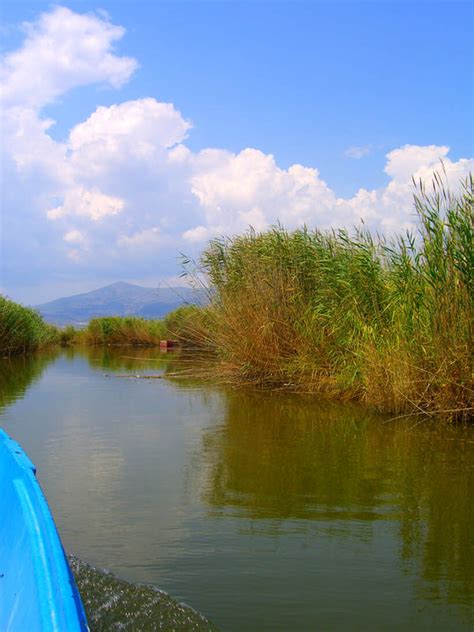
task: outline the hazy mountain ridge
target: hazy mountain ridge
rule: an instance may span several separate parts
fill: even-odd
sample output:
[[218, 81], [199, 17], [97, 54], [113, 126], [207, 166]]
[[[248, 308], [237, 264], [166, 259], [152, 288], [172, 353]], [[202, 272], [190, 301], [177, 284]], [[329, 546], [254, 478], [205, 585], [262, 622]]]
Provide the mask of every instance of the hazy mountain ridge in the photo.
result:
[[70, 324], [77, 325], [87, 323], [91, 318], [105, 316], [127, 316], [134, 315], [146, 318], [160, 318], [181, 305], [200, 303], [204, 301], [204, 292], [187, 287], [164, 287], [150, 288], [120, 281], [112, 284], [89, 292], [61, 298], [36, 306], [46, 321], [58, 325], [65, 325]]

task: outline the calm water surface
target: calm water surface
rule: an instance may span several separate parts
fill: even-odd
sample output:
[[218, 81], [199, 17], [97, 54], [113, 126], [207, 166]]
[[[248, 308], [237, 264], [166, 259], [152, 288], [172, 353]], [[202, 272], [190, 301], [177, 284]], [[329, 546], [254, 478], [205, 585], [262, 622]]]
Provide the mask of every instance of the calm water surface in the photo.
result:
[[[223, 630], [473, 630], [474, 621], [474, 430], [403, 420], [388, 423], [356, 407], [324, 404], [302, 396], [250, 393], [188, 383], [168, 377], [180, 362], [156, 351], [129, 349], [77, 350], [0, 363], [0, 424], [22, 444], [38, 467], [38, 475], [54, 513], [66, 549], [95, 566], [107, 568], [126, 580], [153, 584], [200, 611]], [[163, 379], [139, 379], [122, 376], [163, 375]]]

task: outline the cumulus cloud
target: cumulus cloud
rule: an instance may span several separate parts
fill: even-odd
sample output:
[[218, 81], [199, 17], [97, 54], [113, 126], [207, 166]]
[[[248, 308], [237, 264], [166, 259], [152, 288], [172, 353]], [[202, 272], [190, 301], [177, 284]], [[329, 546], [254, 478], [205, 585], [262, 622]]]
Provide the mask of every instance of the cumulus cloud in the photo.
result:
[[126, 148], [139, 158], [147, 158], [159, 148], [169, 148], [185, 139], [188, 131], [191, 126], [190, 122], [185, 120], [172, 104], [158, 102], [152, 98], [146, 98], [107, 107], [100, 107], [84, 122], [75, 126], [70, 133], [69, 144], [71, 150], [77, 151], [89, 148], [103, 152], [113, 153]]
[[[190, 249], [193, 255], [214, 235], [237, 233], [251, 226], [260, 231], [279, 221], [290, 228], [305, 224], [311, 227], [353, 226], [363, 220], [368, 227], [388, 233], [412, 224], [412, 177], [429, 179], [442, 161], [452, 187], [474, 167], [473, 159], [450, 160], [448, 147], [407, 145], [388, 152], [385, 172], [390, 178], [388, 185], [378, 190], [360, 189], [352, 198], [342, 198], [326, 184], [315, 167], [296, 164], [286, 169], [279, 166], [275, 157], [252, 147], [236, 153], [212, 147], [193, 153], [185, 143], [193, 125], [171, 104], [147, 97], [96, 108], [84, 121], [78, 121], [63, 142], [54, 141], [49, 133], [53, 121], [42, 117], [43, 106], [54, 101], [71, 88], [100, 82], [116, 87], [128, 80], [138, 64], [135, 60], [117, 55], [112, 46], [124, 35], [124, 29], [95, 14], [82, 15], [60, 7], [40, 16], [36, 22], [25, 27], [26, 37], [22, 48], [6, 55], [2, 63], [5, 103], [3, 111], [4, 169], [4, 213], [3, 258], [8, 285], [38, 283], [67, 272], [71, 278], [87, 274], [115, 279], [124, 276], [138, 278], [151, 274], [161, 277], [176, 275], [177, 252]], [[350, 148], [354, 158], [363, 156], [366, 148]]]
[[327, 216], [327, 211], [335, 208], [336, 196], [320, 177], [317, 169], [294, 165], [285, 170], [278, 166], [273, 156], [265, 154], [259, 150], [248, 148], [237, 154], [222, 151], [206, 150], [199, 153], [193, 161], [194, 171], [191, 180], [192, 190], [202, 207], [208, 228], [213, 232], [235, 232], [246, 228], [250, 225], [257, 230], [261, 230], [278, 220], [291, 227], [311, 222], [327, 225], [332, 224], [335, 218]]
[[405, 145], [406, 146], [393, 150], [387, 154], [387, 163], [384, 170], [395, 182], [405, 182], [410, 180], [413, 174], [417, 174], [420, 170], [425, 173], [432, 173], [433, 170], [439, 167], [441, 159], [445, 159], [449, 151], [449, 147], [445, 146], [437, 146], [433, 145], [427, 146]]
[[50, 219], [57, 219], [62, 218], [67, 215], [74, 215], [83, 216], [90, 219], [95, 222], [101, 220], [105, 217], [121, 212], [124, 206], [124, 202], [119, 198], [104, 194], [97, 189], [87, 190], [82, 187], [75, 187], [67, 191], [64, 196], [64, 200], [63, 204], [47, 211], [46, 215]]
[[21, 48], [8, 54], [3, 58], [0, 73], [4, 106], [20, 104], [25, 107], [38, 108], [54, 101], [61, 95], [74, 87], [105, 81], [114, 87], [119, 87], [127, 81], [137, 67], [137, 62], [132, 58], [116, 56], [113, 51], [114, 42], [121, 39], [126, 31], [123, 27], [113, 25], [102, 18], [93, 14], [78, 14], [65, 7], [57, 7], [51, 11], [42, 14], [36, 22], [24, 24], [25, 40]]

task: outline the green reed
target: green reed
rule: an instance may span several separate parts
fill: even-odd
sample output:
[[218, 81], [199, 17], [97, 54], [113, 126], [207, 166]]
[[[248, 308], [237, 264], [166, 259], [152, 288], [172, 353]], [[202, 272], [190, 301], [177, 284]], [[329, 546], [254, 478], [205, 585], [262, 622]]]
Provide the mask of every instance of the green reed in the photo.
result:
[[[448, 417], [470, 417], [473, 409], [472, 350], [474, 248], [473, 243], [473, 212], [474, 186], [472, 177], [465, 181], [461, 193], [454, 197], [436, 175], [431, 191], [418, 184], [414, 202], [419, 222], [417, 231], [389, 239], [374, 235], [365, 229], [328, 231], [301, 229], [289, 232], [279, 225], [264, 233], [249, 232], [243, 236], [213, 240], [202, 257], [202, 266], [210, 281], [213, 294], [211, 305], [204, 309], [207, 326], [204, 342], [218, 354], [219, 373], [233, 382], [249, 382], [257, 385], [325, 393], [334, 397], [359, 400], [386, 412], [428, 414], [442, 412]], [[193, 329], [192, 318], [187, 327]]]
[[166, 338], [166, 329], [162, 320], [148, 320], [138, 317], [120, 317], [104, 317], [92, 319], [84, 330], [78, 334], [78, 338], [89, 344], [99, 345], [104, 344], [126, 344], [139, 346], [140, 345], [158, 345], [161, 339]]
[[57, 342], [58, 336], [58, 332], [56, 328], [46, 323], [38, 313], [34, 309], [25, 307], [14, 302], [1, 295], [0, 296], [0, 355], [4, 357], [20, 353], [25, 354], [47, 345]]

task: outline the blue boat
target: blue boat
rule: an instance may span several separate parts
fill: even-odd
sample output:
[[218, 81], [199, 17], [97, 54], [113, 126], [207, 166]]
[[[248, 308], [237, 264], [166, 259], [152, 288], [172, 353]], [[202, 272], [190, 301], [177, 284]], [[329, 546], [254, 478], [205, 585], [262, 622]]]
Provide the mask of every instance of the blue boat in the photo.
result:
[[0, 631], [5, 632], [67, 632], [88, 631], [88, 627], [82, 603], [49, 508], [36, 477], [36, 469], [20, 446], [0, 428]]

